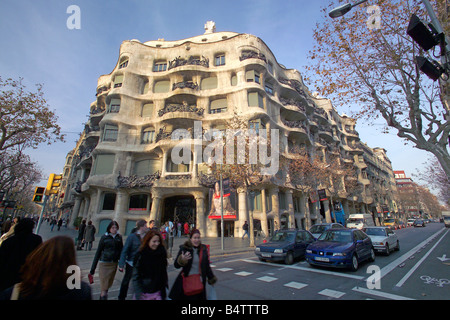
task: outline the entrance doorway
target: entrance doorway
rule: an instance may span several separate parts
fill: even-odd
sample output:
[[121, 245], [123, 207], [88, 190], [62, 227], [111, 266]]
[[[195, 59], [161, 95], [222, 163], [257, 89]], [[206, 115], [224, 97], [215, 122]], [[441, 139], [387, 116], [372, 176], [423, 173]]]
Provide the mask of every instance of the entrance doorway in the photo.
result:
[[195, 213], [196, 203], [194, 197], [189, 195], [179, 195], [181, 196], [176, 196], [165, 198], [164, 203], [161, 224], [165, 223], [167, 221], [180, 221], [183, 225], [186, 221], [190, 226], [196, 223], [196, 211]]
[[[234, 221], [225, 221], [224, 219], [224, 237], [233, 237], [234, 235]], [[217, 227], [218, 233], [217, 231], [218, 237], [221, 237], [221, 220], [217, 220]]]

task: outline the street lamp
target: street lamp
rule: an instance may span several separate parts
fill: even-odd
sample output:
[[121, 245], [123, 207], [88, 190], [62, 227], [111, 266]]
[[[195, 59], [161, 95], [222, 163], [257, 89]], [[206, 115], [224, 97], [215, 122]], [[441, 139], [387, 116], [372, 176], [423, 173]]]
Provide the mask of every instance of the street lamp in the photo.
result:
[[347, 3], [333, 9], [328, 13], [331, 18], [336, 18], [344, 15], [348, 12], [354, 7], [360, 4], [367, 2], [367, 0], [363, 0], [353, 4]]

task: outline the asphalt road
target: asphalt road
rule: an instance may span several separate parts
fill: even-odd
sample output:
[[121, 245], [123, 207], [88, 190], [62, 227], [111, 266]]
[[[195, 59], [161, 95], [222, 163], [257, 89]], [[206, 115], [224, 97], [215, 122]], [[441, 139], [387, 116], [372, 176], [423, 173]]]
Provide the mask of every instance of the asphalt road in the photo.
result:
[[[407, 228], [396, 231], [400, 242], [401, 251], [394, 251], [389, 256], [377, 255], [374, 263], [362, 263], [358, 271], [341, 270], [313, 267], [304, 260], [297, 261], [292, 265], [277, 263], [260, 262], [252, 252], [211, 256], [211, 264], [218, 281], [215, 287], [218, 300], [384, 300], [450, 300], [450, 229], [445, 227], [440, 223], [430, 223], [424, 228]], [[87, 281], [87, 276], [95, 253], [96, 245], [92, 251], [77, 251], [77, 262], [81, 269], [83, 281]], [[109, 292], [109, 299], [113, 300], [117, 298], [123, 273], [117, 272], [113, 285]], [[93, 299], [98, 299], [100, 292], [98, 274], [96, 272], [92, 286]], [[171, 262], [168, 269], [170, 287], [179, 272]], [[128, 299], [132, 299], [132, 287], [130, 286]], [[62, 229], [61, 233], [67, 232]]]

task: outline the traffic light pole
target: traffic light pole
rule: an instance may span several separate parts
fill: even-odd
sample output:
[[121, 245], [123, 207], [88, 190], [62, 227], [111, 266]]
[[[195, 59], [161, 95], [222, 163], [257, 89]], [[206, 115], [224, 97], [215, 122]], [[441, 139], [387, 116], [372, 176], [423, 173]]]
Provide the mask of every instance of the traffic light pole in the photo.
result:
[[49, 196], [45, 195], [44, 196], [42, 206], [41, 212], [39, 218], [35, 233], [38, 234], [39, 234], [40, 225], [41, 225], [45, 208], [47, 201], [47, 200]]

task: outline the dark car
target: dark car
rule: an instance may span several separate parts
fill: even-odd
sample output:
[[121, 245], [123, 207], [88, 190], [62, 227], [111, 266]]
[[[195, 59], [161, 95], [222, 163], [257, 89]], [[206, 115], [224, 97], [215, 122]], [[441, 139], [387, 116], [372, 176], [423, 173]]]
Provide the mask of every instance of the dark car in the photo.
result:
[[286, 230], [280, 230], [271, 238], [269, 242], [258, 245], [255, 250], [255, 253], [261, 261], [269, 260], [272, 261], [283, 261], [287, 264], [292, 264], [296, 258], [300, 258], [304, 257], [307, 246], [315, 241], [315, 240], [311, 233], [304, 230], [288, 229]]
[[313, 243], [308, 246], [305, 257], [308, 263], [311, 265], [342, 268], [349, 268], [355, 271], [359, 268], [359, 263], [366, 260], [373, 261], [375, 260], [375, 251], [371, 239], [363, 231], [356, 229], [349, 229], [331, 229], [326, 231]]
[[424, 220], [418, 219], [414, 221], [413, 226], [416, 227], [425, 227], [425, 223]]

